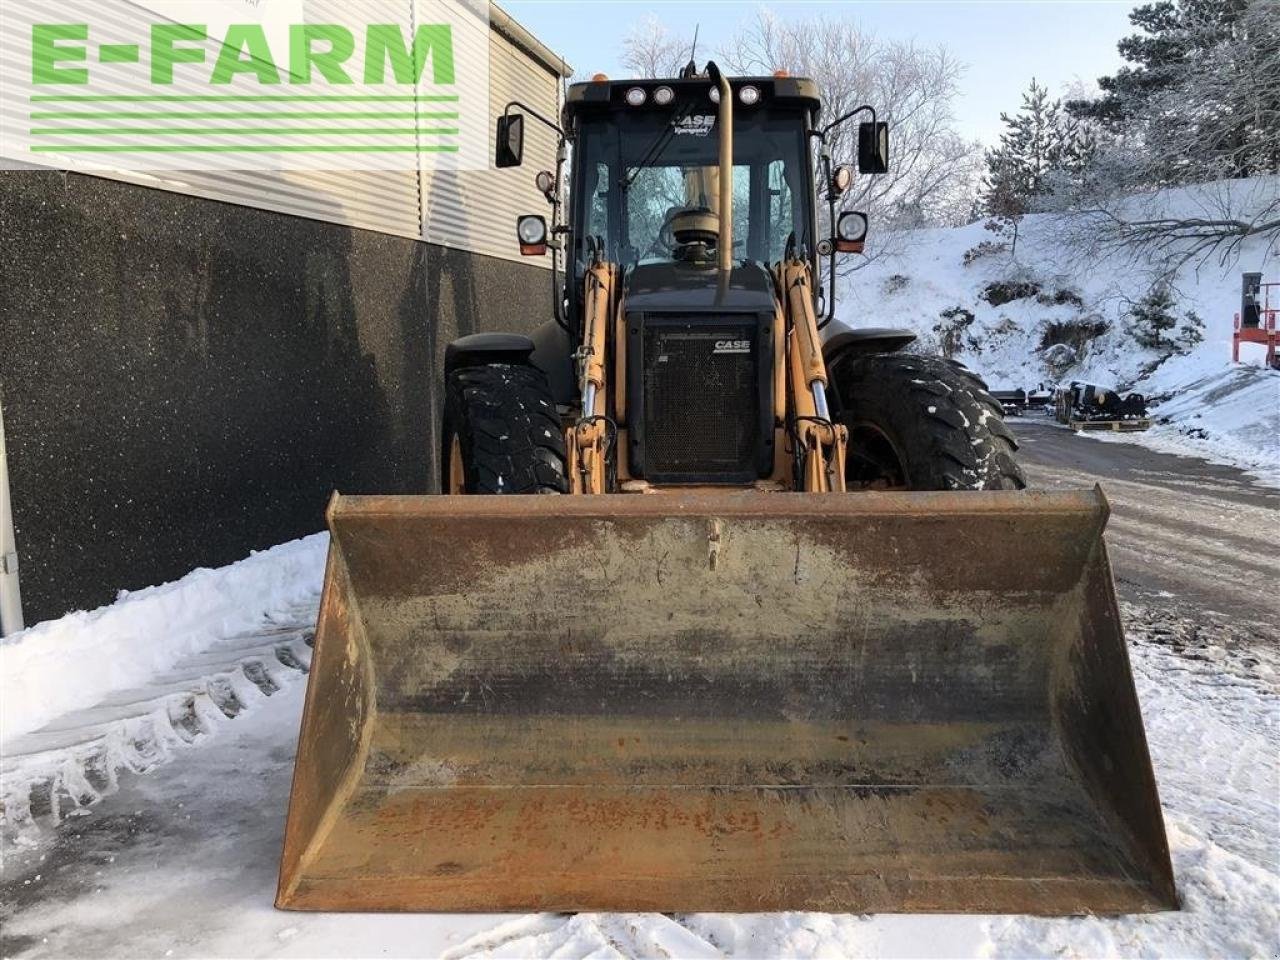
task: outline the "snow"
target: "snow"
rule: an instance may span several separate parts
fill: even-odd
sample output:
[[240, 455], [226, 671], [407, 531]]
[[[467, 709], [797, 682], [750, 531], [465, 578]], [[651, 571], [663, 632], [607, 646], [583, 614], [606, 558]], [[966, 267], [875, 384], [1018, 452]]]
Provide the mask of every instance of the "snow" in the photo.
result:
[[[1199, 457], [1236, 466], [1274, 487], [1280, 487], [1280, 371], [1240, 364], [1205, 373], [1194, 356], [1173, 357], [1142, 382], [1141, 390], [1169, 397], [1152, 411], [1157, 421], [1141, 439], [1144, 444], [1162, 452]], [[1106, 440], [1114, 439], [1098, 432], [1089, 436]]]
[[78, 612], [34, 626], [0, 642], [0, 751], [8, 747], [12, 739], [37, 729], [60, 715], [95, 704], [109, 692], [141, 684], [186, 656], [259, 623], [267, 610], [286, 608], [315, 596], [321, 582], [328, 535], [320, 534], [272, 548], [218, 570], [199, 569], [175, 582], [130, 593], [122, 591], [117, 602], [91, 612]]
[[[1082, 380], [1139, 392], [1152, 399], [1153, 430], [1144, 434], [1126, 434], [1122, 440], [1241, 467], [1273, 485], [1280, 483], [1280, 372], [1262, 368], [1262, 346], [1243, 344], [1240, 365], [1231, 364], [1232, 317], [1239, 310], [1241, 272], [1262, 271], [1265, 281], [1280, 281], [1280, 253], [1259, 236], [1243, 242], [1233, 257], [1194, 258], [1179, 269], [1171, 281], [1178, 316], [1194, 311], [1205, 321], [1204, 341], [1189, 352], [1160, 362], [1158, 351], [1137, 347], [1126, 328], [1128, 309], [1148, 291], [1159, 266], [1145, 257], [1105, 256], [1073, 246], [1065, 236], [1080, 229], [1060, 215], [1036, 214], [1022, 219], [1015, 257], [1007, 252], [986, 253], [964, 265], [965, 252], [1001, 239], [978, 222], [960, 228], [915, 230], [902, 246], [904, 253], [879, 258], [841, 278], [837, 300], [839, 319], [852, 326], [906, 326], [918, 332], [922, 348], [937, 353], [942, 347], [934, 328], [944, 311], [960, 308], [974, 315], [955, 356], [999, 389]], [[1260, 205], [1280, 191], [1280, 176], [1167, 190], [1129, 200], [1134, 212], [1146, 215], [1205, 215], [1229, 193], [1238, 210]], [[1088, 341], [1073, 363], [1066, 344], [1043, 345], [1050, 323], [1105, 322], [1108, 331]], [[1022, 296], [997, 306], [982, 298], [983, 290], [995, 282], [1029, 282], [1040, 286], [1040, 296]]]
[[[4, 903], [7, 956], [345, 957], [369, 956], [494, 957], [990, 957], [1273, 956], [1280, 947], [1280, 857], [1274, 825], [1280, 821], [1280, 766], [1275, 746], [1280, 729], [1280, 653], [1238, 645], [1218, 614], [1178, 615], [1164, 596], [1124, 606], [1136, 681], [1161, 792], [1183, 911], [1143, 916], [1047, 920], [1023, 917], [815, 914], [358, 915], [281, 913], [271, 907], [304, 684], [298, 669], [280, 672], [229, 717], [221, 700], [194, 714], [194, 729], [178, 723], [168, 761], [125, 771], [95, 795], [96, 805], [46, 812], [7, 850], [0, 899]], [[32, 637], [57, 637], [79, 651], [89, 649], [104, 627], [136, 645], [153, 671], [143, 690], [168, 696], [175, 674], [206, 667], [203, 690], [232, 663], [244, 665], [276, 644], [298, 644], [315, 613], [324, 538], [310, 538], [218, 571], [202, 571], [173, 585], [135, 594], [91, 615], [75, 615], [18, 638], [26, 669], [76, 690], [80, 705], [102, 681], [88, 677], [102, 661], [67, 657], [53, 642], [30, 643]], [[56, 746], [58, 734], [84, 736], [87, 726], [63, 720], [14, 743], [52, 736], [43, 758], [64, 760], [62, 776], [79, 762], [75, 745]], [[178, 596], [211, 613], [212, 623], [197, 624]], [[172, 631], [162, 614], [182, 610], [184, 630]], [[12, 819], [14, 777], [6, 775], [6, 819]]]

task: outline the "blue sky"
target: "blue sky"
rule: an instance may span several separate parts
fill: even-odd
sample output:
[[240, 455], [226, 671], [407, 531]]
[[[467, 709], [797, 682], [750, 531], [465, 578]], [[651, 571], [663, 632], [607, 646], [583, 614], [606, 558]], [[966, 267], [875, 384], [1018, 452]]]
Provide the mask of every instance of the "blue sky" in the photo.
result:
[[915, 39], [930, 45], [945, 44], [967, 67], [955, 109], [960, 132], [990, 144], [1000, 132], [999, 111], [1016, 109], [1021, 92], [1034, 76], [1056, 96], [1076, 77], [1090, 82], [1121, 65], [1115, 42], [1132, 31], [1128, 18], [1134, 0], [891, 0], [830, 0], [824, 3], [792, 0], [755, 4], [733, 0], [603, 0], [500, 0], [502, 7], [569, 62], [580, 73], [604, 72], [617, 78], [625, 73], [617, 61], [629, 27], [652, 12], [674, 31], [692, 33], [694, 23], [700, 24], [699, 61], [706, 59], [742, 22], [753, 19], [760, 5], [783, 17], [852, 16], [883, 38]]

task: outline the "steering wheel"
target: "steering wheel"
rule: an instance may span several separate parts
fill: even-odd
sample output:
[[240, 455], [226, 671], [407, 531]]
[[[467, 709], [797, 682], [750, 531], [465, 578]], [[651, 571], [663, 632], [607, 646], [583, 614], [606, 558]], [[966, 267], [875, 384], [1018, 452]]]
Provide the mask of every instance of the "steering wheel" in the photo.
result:
[[651, 255], [658, 255], [661, 247], [665, 248], [668, 254], [673, 254], [676, 244], [673, 231], [674, 220], [687, 208], [673, 205], [667, 212], [652, 242], [640, 259], [646, 259]]

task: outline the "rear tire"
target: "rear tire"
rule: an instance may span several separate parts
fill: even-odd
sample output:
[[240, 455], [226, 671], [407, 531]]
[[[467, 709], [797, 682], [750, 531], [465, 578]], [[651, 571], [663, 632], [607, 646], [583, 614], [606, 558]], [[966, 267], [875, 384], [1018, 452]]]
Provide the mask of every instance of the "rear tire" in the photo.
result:
[[[442, 491], [486, 495], [511, 494], [560, 494], [568, 492], [565, 440], [545, 373], [533, 367], [509, 364], [491, 364], [457, 369], [447, 374], [442, 460]], [[460, 465], [461, 477], [454, 475]]]
[[839, 410], [837, 418], [850, 432], [846, 474], [847, 488], [895, 488], [919, 491], [950, 490], [1014, 490], [1026, 488], [1024, 475], [1014, 456], [1018, 444], [1003, 419], [1001, 406], [988, 392], [984, 382], [960, 364], [937, 357], [902, 354], [873, 354], [846, 358], [833, 366], [831, 377]]

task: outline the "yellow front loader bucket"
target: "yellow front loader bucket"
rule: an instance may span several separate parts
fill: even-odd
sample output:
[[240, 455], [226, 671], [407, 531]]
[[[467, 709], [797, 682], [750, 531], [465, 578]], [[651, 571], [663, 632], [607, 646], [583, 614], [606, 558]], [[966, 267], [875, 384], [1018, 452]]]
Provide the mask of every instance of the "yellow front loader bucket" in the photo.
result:
[[597, 496], [335, 498], [329, 513], [332, 542], [289, 812], [277, 904], [289, 909], [458, 911], [565, 910], [1119, 913], [1177, 908], [1164, 829], [1102, 540], [1107, 508], [1100, 491], [1072, 493], [879, 493], [824, 495], [743, 492]]

